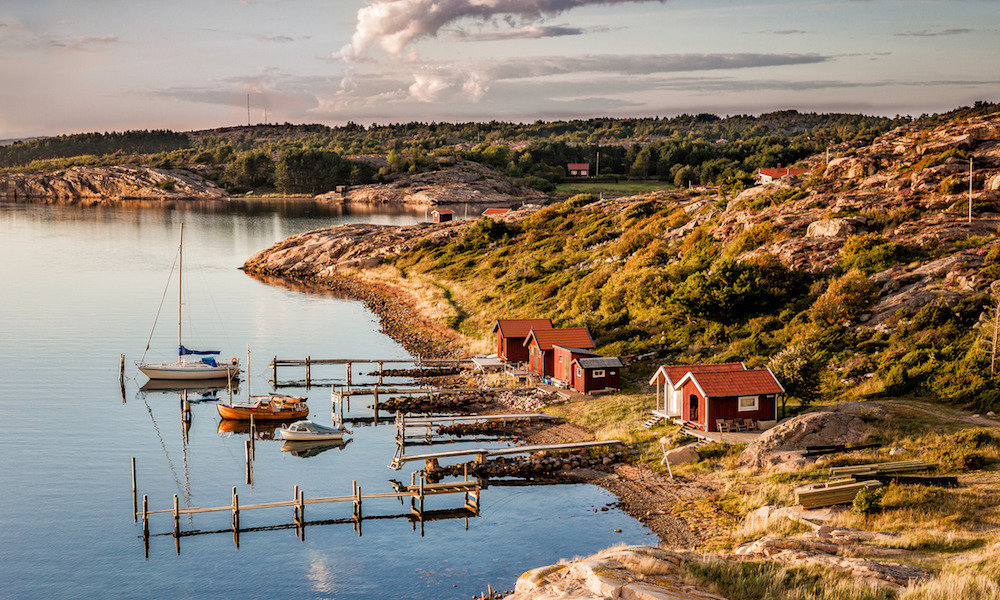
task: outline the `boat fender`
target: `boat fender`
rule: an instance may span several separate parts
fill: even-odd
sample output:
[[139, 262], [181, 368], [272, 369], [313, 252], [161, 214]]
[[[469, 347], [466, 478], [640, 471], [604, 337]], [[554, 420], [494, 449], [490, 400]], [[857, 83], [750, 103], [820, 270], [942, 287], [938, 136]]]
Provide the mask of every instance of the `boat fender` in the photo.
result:
[[231, 359], [231, 364], [235, 365], [238, 364], [238, 359], [234, 357], [232, 358]]

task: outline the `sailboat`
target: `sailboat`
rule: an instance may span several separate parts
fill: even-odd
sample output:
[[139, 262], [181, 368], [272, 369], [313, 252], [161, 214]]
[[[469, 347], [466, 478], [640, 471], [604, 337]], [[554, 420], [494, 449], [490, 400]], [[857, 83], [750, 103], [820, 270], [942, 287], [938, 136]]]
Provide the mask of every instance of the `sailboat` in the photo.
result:
[[[184, 380], [198, 380], [235, 377], [239, 372], [239, 360], [233, 357], [230, 362], [218, 362], [215, 357], [221, 352], [216, 350], [205, 351], [188, 349], [183, 345], [182, 336], [183, 292], [183, 223], [181, 223], [180, 238], [178, 254], [178, 360], [174, 362], [151, 363], [145, 361], [146, 352], [148, 352], [153, 333], [151, 332], [142, 359], [138, 364], [139, 370], [151, 379]], [[198, 360], [185, 360], [187, 356], [202, 357]]]
[[246, 421], [253, 420], [274, 421], [290, 421], [304, 418], [308, 416], [309, 410], [305, 397], [274, 393], [270, 393], [263, 395], [250, 395], [250, 353], [248, 344], [247, 351], [247, 402], [224, 404], [220, 402], [216, 404], [218, 413], [223, 420]]

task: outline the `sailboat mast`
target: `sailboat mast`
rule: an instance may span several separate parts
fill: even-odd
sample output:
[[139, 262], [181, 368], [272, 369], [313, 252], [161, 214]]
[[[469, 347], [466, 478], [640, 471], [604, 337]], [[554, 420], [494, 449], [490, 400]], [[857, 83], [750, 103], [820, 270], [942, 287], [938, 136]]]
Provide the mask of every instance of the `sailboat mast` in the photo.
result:
[[179, 264], [178, 277], [178, 295], [179, 299], [178, 304], [178, 353], [180, 357], [182, 343], [182, 321], [183, 299], [183, 233], [184, 223], [180, 222]]

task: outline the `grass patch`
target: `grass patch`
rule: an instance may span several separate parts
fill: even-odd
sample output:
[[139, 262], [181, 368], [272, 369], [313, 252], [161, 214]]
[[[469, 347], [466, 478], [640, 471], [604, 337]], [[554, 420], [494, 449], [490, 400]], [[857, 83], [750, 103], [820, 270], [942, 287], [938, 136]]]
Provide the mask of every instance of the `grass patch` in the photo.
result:
[[855, 579], [848, 575], [817, 566], [791, 567], [775, 563], [747, 561], [741, 562], [717, 560], [688, 563], [685, 575], [686, 582], [728, 598], [737, 598], [745, 600], [889, 600], [896, 597], [894, 591]]

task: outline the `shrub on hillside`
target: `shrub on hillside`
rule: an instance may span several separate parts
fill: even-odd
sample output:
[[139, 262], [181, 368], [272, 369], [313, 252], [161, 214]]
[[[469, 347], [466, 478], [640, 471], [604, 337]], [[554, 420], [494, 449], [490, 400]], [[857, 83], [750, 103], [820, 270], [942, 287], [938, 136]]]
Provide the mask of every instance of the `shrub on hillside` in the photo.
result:
[[810, 312], [813, 320], [823, 324], [833, 324], [856, 318], [873, 305], [879, 296], [879, 287], [860, 271], [851, 271], [833, 282], [823, 294], [813, 305]]

